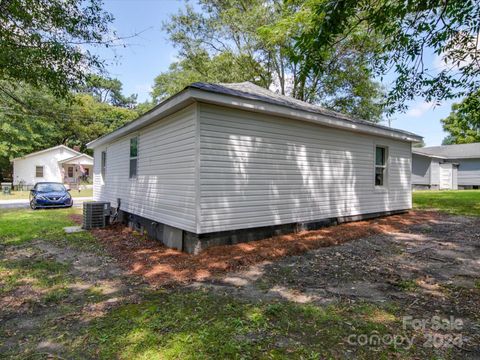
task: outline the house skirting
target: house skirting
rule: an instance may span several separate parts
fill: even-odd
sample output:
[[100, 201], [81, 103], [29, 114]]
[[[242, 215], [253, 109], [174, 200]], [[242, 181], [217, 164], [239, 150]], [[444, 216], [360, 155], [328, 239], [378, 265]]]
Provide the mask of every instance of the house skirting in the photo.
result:
[[461, 190], [476, 190], [480, 189], [480, 185], [458, 185], [458, 189]]
[[364, 220], [408, 212], [406, 208], [405, 210], [399, 210], [379, 212], [350, 216], [336, 217], [312, 221], [243, 229], [216, 232], [201, 234], [197, 234], [154, 221], [147, 218], [120, 210], [119, 213], [119, 221], [135, 230], [147, 235], [150, 238], [160, 241], [168, 247], [172, 248], [192, 254], [197, 254], [210, 247], [220, 245], [229, 245], [263, 239], [281, 235], [289, 234], [307, 230], [315, 230], [326, 227], [343, 223]]
[[439, 186], [438, 185], [422, 184], [412, 184], [412, 189], [415, 190], [439, 190]]

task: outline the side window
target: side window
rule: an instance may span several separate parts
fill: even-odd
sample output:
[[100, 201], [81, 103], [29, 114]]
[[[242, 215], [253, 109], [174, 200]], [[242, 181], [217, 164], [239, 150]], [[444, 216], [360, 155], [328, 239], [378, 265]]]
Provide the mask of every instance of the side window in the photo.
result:
[[44, 177], [44, 167], [42, 166], [36, 166], [35, 169], [35, 177], [40, 178]]
[[387, 169], [387, 164], [388, 148], [381, 146], [376, 146], [375, 149], [375, 186], [385, 186], [386, 175]]
[[138, 157], [138, 137], [134, 137], [130, 139], [130, 149], [129, 178], [133, 178], [137, 176], [137, 171], [138, 161], [137, 163]]
[[101, 154], [101, 174], [103, 179], [105, 180], [106, 162], [106, 151], [102, 151]]

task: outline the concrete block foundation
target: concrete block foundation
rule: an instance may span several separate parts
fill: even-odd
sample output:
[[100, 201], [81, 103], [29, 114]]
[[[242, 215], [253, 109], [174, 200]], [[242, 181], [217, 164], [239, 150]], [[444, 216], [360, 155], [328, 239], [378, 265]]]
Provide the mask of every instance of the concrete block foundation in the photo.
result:
[[143, 217], [120, 210], [118, 218], [120, 222], [149, 237], [162, 242], [165, 246], [192, 254], [197, 254], [206, 249], [213, 246], [224, 245], [229, 245], [257, 240], [304, 231], [314, 230], [338, 224], [375, 218], [403, 213], [409, 210], [400, 210], [374, 213], [315, 220], [317, 221], [302, 222], [245, 229], [234, 230], [201, 234], [194, 233], [159, 223]]

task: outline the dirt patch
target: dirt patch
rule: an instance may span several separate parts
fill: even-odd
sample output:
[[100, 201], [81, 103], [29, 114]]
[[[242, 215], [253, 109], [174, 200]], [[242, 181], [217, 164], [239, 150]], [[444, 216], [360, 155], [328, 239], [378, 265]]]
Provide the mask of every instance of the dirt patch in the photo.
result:
[[191, 255], [167, 248], [157, 241], [147, 239], [120, 225], [113, 226], [105, 229], [94, 230], [93, 234], [100, 240], [107, 249], [109, 253], [123, 263], [130, 272], [142, 276], [152, 285], [163, 285], [205, 280], [223, 273], [241, 270], [253, 265], [289, 256], [301, 254], [309, 250], [336, 245], [373, 235], [396, 232], [409, 226], [432, 226], [446, 216], [435, 212], [418, 212], [412, 211], [408, 213], [371, 220], [348, 223], [313, 231], [308, 231], [240, 244], [214, 247], [207, 249], [198, 255]]
[[90, 320], [104, 315], [112, 308], [125, 303], [133, 303], [137, 301], [139, 292], [144, 288], [142, 279], [127, 274], [116, 262], [113, 258], [67, 246], [62, 246], [42, 240], [35, 240], [26, 245], [10, 247], [0, 253], [0, 263], [9, 270], [10, 279], [0, 279], [0, 354], [14, 358], [26, 358], [30, 352], [43, 354], [45, 358], [57, 358], [57, 354], [67, 350], [56, 340], [63, 337], [66, 328], [74, 333], [87, 325]]
[[83, 215], [81, 214], [71, 214], [70, 217], [72, 220], [73, 221], [79, 225], [81, 225], [83, 222]]

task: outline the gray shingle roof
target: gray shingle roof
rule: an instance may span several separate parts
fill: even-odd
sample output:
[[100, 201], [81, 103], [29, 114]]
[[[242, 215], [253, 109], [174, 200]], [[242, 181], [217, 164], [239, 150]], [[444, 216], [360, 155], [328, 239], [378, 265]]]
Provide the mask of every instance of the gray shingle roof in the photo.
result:
[[416, 153], [429, 156], [437, 156], [446, 158], [451, 159], [474, 158], [480, 158], [480, 143], [472, 143], [470, 144], [465, 144], [447, 145], [430, 147], [418, 148], [414, 149], [413, 152]]
[[211, 92], [216, 93], [239, 97], [251, 100], [255, 100], [277, 105], [285, 106], [291, 108], [323, 115], [354, 123], [381, 128], [386, 130], [398, 132], [410, 136], [419, 136], [410, 132], [376, 124], [368, 121], [351, 117], [341, 113], [329, 110], [319, 106], [295, 99], [291, 97], [279, 94], [249, 82], [235, 83], [217, 83], [219, 84], [209, 83], [197, 82], [191, 84], [186, 88], [194, 88]]
[[[127, 123], [113, 131], [87, 144], [87, 147], [91, 148], [115, 139], [129, 132], [134, 131], [151, 123], [157, 120], [160, 115], [186, 103], [192, 100], [197, 101], [212, 101], [205, 96], [208, 93], [222, 95], [226, 95], [225, 99], [218, 96], [218, 103], [224, 102], [227, 106], [231, 105], [229, 97], [233, 97], [248, 100], [254, 100], [265, 103], [287, 107], [294, 110], [298, 110], [315, 114], [323, 115], [330, 118], [323, 122], [327, 126], [336, 126], [331, 124], [333, 118], [339, 126], [353, 131], [357, 130], [384, 136], [392, 137], [406, 141], [420, 141], [422, 137], [410, 132], [376, 124], [364, 120], [358, 119], [286, 96], [275, 93], [271, 91], [248, 82], [224, 84], [217, 84], [197, 82], [188, 86], [183, 90], [159, 103], [159, 104], [136, 119]], [[288, 114], [283, 108], [274, 110], [280, 114]], [[307, 118], [309, 114], [300, 114], [298, 118]], [[233, 100], [237, 103], [237, 98]]]

